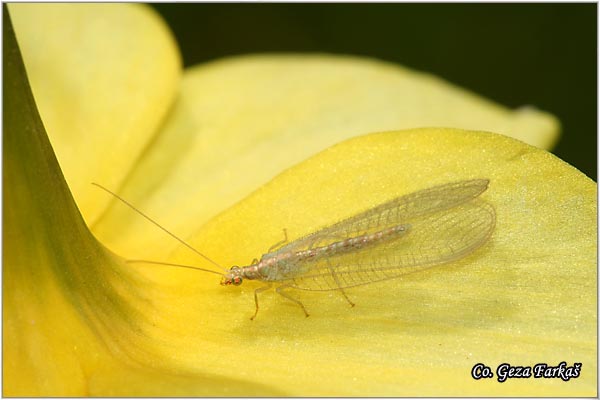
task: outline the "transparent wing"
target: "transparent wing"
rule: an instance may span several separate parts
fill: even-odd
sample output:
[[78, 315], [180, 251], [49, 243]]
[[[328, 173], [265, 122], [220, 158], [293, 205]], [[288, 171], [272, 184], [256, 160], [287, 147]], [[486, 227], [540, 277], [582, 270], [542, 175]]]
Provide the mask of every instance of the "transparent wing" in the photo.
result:
[[282, 253], [295, 252], [329, 244], [344, 239], [382, 230], [392, 226], [407, 224], [411, 224], [414, 219], [431, 214], [441, 212], [472, 200], [477, 197], [487, 189], [490, 180], [484, 179], [474, 179], [436, 186], [400, 197], [349, 218], [285, 245], [274, 252], [264, 255], [263, 259]]
[[393, 278], [425, 268], [454, 261], [467, 256], [486, 242], [492, 234], [495, 224], [495, 213], [493, 207], [481, 200], [477, 199], [450, 209], [446, 209], [428, 214], [415, 215], [407, 221], [410, 225], [408, 232], [391, 241], [375, 244], [356, 251], [337, 254], [298, 266], [304, 273], [286, 280], [292, 287], [305, 290], [331, 290], [356, 286]]

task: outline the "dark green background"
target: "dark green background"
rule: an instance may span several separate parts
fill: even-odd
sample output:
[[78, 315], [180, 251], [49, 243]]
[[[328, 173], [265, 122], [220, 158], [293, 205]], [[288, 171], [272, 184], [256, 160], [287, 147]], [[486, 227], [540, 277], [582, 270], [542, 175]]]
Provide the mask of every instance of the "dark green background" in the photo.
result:
[[529, 104], [552, 113], [560, 119], [562, 126], [561, 140], [553, 152], [595, 180], [597, 171], [597, 8], [595, 4], [308, 4], [157, 4], [153, 5], [164, 17], [177, 38], [186, 67], [229, 55], [262, 52], [294, 52], [301, 51], [339, 53], [364, 55], [398, 63], [411, 68], [429, 72], [511, 108]]

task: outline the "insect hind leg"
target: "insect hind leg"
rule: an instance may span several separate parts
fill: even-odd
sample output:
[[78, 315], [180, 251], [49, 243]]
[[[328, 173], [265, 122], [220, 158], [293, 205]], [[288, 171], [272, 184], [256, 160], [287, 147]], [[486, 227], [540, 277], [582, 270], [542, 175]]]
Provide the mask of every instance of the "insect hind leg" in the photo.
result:
[[356, 305], [349, 298], [345, 292], [334, 269], [328, 261], [328, 268], [337, 286], [337, 290], [342, 294], [351, 307], [353, 307]]
[[285, 289], [289, 289], [291, 286], [287, 284], [282, 285], [276, 288], [276, 292], [282, 296], [295, 303], [301, 307], [306, 317], [310, 316], [309, 315], [303, 303], [289, 295], [289, 294], [284, 292]]
[[[345, 292], [333, 267], [328, 261], [327, 266], [337, 286], [335, 289], [339, 291], [344, 297], [351, 307], [353, 307], [356, 305], [349, 298]], [[329, 235], [330, 236], [319, 237], [309, 245], [309, 250], [317, 246], [322, 242], [326, 242], [326, 239], [334, 239], [343, 240], [344, 238], [339, 236]]]

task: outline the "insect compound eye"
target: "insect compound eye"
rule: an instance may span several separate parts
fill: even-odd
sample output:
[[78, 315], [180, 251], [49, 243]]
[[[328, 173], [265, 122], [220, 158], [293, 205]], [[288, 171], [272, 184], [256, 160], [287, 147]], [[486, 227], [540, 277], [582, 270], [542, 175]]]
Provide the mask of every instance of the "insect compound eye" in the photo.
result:
[[231, 278], [230, 283], [236, 286], [238, 286], [242, 284], [242, 280], [241, 273], [242, 269], [240, 267], [236, 266], [232, 266], [230, 269]]

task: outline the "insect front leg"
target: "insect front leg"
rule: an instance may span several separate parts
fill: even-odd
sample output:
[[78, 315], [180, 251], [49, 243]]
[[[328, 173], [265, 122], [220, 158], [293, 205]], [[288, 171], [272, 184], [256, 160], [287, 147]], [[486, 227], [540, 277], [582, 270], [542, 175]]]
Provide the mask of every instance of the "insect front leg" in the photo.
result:
[[269, 283], [266, 285], [256, 289], [254, 292], [254, 297], [256, 309], [255, 310], [255, 314], [249, 319], [254, 320], [257, 315], [259, 309], [258, 300], [258, 294], [262, 292], [271, 288], [271, 283]]
[[306, 317], [310, 316], [309, 315], [304, 305], [298, 300], [294, 298], [288, 294], [283, 291], [291, 287], [287, 284], [282, 285], [276, 288], [276, 292], [282, 296], [295, 303], [299, 305], [302, 309]]

